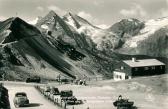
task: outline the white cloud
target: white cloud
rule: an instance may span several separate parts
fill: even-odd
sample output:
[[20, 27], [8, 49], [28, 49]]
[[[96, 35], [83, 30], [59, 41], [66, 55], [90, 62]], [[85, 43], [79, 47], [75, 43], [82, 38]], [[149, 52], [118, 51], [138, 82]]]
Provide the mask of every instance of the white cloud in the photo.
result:
[[120, 14], [124, 15], [122, 16], [131, 17], [147, 17], [147, 12], [140, 6], [142, 5], [134, 4], [133, 3], [132, 7], [131, 7], [128, 9], [122, 9], [120, 12]]
[[52, 6], [48, 6], [48, 10], [52, 10], [56, 12], [57, 14], [61, 15], [61, 16], [66, 14], [66, 11], [54, 5], [50, 5]]
[[80, 11], [77, 15], [85, 19], [94, 24], [100, 24], [101, 21], [98, 19], [92, 16], [91, 14], [84, 11]]
[[78, 17], [79, 16], [90, 21], [91, 23], [94, 19], [91, 14], [87, 13], [83, 11], [82, 11], [78, 13]]
[[168, 16], [168, 0], [166, 0], [167, 8], [164, 8], [160, 9], [157, 15], [157, 16], [161, 17], [165, 17]]
[[108, 26], [104, 24], [101, 23], [104, 21], [102, 21], [98, 19], [97, 19], [91, 15], [91, 14], [84, 11], [80, 11], [77, 15], [87, 20], [94, 25], [95, 25], [103, 29], [105, 29], [109, 27], [110, 26]]
[[100, 0], [102, 1], [98, 0], [100, 1], [96, 0], [94, 0], [93, 3], [93, 5], [98, 6], [103, 6], [104, 5], [104, 1]]
[[39, 6], [35, 8], [39, 11], [44, 11], [44, 8], [40, 6]]

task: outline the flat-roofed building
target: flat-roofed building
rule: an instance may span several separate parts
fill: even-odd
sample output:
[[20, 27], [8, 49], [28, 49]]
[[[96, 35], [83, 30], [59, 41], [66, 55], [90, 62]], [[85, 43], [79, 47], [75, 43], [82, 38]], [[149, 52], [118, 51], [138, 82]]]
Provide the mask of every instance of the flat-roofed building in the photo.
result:
[[134, 77], [143, 76], [149, 76], [163, 74], [165, 73], [165, 64], [162, 62], [156, 59], [143, 59], [137, 60], [136, 58], [132, 58], [132, 60], [123, 60], [123, 62], [121, 64], [120, 68], [116, 69], [113, 74], [114, 80], [121, 80], [130, 79]]

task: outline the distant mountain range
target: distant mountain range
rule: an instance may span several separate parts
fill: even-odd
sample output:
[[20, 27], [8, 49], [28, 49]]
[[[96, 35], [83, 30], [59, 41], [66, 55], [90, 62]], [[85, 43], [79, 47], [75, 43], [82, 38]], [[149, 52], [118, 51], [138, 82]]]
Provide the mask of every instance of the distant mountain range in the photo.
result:
[[81, 78], [85, 77], [92, 78], [96, 76], [108, 78], [111, 78], [116, 65], [123, 59], [130, 58], [136, 55], [140, 57], [148, 56], [155, 57], [159, 57], [168, 58], [168, 18], [163, 18], [142, 22], [136, 19], [124, 19], [116, 23], [107, 29], [102, 29], [95, 26], [85, 19], [77, 15], [72, 13], [68, 13], [64, 16], [57, 15], [54, 11], [50, 11], [46, 16], [42, 17], [38, 17], [33, 24], [29, 24], [18, 17], [14, 18], [10, 18], [4, 21], [0, 22], [0, 67], [1, 73], [5, 73], [7, 79], [16, 80], [24, 80], [28, 77], [36, 75], [40, 76], [44, 78], [54, 79], [60, 74], [65, 77], [74, 78]]

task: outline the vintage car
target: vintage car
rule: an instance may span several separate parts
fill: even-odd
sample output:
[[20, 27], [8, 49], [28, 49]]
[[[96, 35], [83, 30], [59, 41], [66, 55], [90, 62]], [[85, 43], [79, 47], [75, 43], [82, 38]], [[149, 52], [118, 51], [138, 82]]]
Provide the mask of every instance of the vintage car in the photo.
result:
[[135, 109], [135, 107], [134, 105], [133, 107], [134, 103], [133, 101], [129, 101], [128, 99], [123, 99], [121, 95], [119, 95], [118, 99], [114, 102], [113, 103], [114, 106], [118, 108], [116, 109]]
[[13, 102], [14, 102], [15, 107], [19, 107], [24, 106], [29, 104], [29, 99], [28, 101], [27, 94], [24, 92], [17, 92], [15, 95]]
[[49, 98], [54, 101], [54, 96], [58, 96], [59, 95], [59, 91], [58, 88], [52, 87], [49, 94]]
[[41, 78], [39, 77], [30, 77], [32, 78], [27, 78], [26, 81], [26, 83], [34, 82], [35, 83], [40, 83], [41, 82]]
[[43, 93], [44, 95], [45, 96], [49, 98], [50, 90], [51, 92], [51, 87], [49, 86], [45, 86], [44, 89]]
[[64, 102], [66, 102], [68, 104], [75, 104], [77, 100], [77, 99], [74, 95], [73, 97], [73, 92], [70, 90], [64, 90], [60, 92], [61, 101]]

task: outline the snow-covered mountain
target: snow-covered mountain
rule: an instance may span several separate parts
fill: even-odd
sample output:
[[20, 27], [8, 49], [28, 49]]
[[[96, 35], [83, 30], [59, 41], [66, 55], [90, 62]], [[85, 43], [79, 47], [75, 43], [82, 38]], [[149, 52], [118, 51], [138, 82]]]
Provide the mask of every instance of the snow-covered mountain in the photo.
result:
[[153, 35], [151, 34], [156, 34], [154, 33], [162, 28], [166, 28], [167, 25], [168, 27], [168, 18], [160, 18], [155, 20], [153, 19], [146, 22], [145, 23], [145, 27], [141, 30], [140, 30], [138, 35], [135, 36], [135, 37], [128, 41], [127, 42], [126, 44], [130, 46], [131, 47], [136, 47], [138, 46], [138, 42], [142, 41], [146, 39], [151, 36]]
[[[10, 18], [1, 23], [0, 24], [0, 43], [1, 41], [0, 48], [0, 70], [6, 73], [6, 79], [17, 79], [21, 80], [34, 75], [38, 75], [45, 78], [50, 78], [54, 79], [57, 75], [61, 74], [61, 75], [73, 78], [80, 77], [93, 77], [97, 75], [104, 77], [112, 77], [111, 71], [113, 68], [113, 63], [116, 55], [110, 57], [99, 51], [96, 48], [90, 37], [84, 34], [81, 34], [75, 31], [75, 29], [65, 22], [62, 18], [58, 16], [55, 12], [51, 11], [46, 16], [42, 18], [36, 23], [36, 27], [27, 23], [21, 19], [17, 17], [18, 18]], [[45, 24], [47, 28], [43, 28]]]
[[165, 18], [160, 18], [155, 20], [153, 19], [145, 22], [144, 24], [144, 28], [141, 29], [137, 35], [135, 35], [127, 40], [121, 49], [121, 51], [124, 51], [126, 53], [137, 54], [141, 54], [153, 56], [160, 57], [168, 57], [168, 17], [163, 17]]
[[19, 18], [10, 18], [0, 24], [1, 47], [0, 48], [1, 58], [0, 63], [1, 61], [1, 73], [5, 71], [7, 80], [8, 79], [24, 79], [29, 76], [32, 75], [37, 75], [41, 76], [45, 78], [50, 78], [54, 79], [56, 75], [60, 75], [58, 74], [60, 73], [65, 76], [72, 77], [70, 78], [75, 78], [74, 74], [78, 72], [78, 70], [75, 70], [76, 68], [72, 66], [69, 62], [64, 59], [64, 55], [59, 51], [53, 47], [49, 44], [47, 39], [43, 36], [39, 30], [35, 27], [26, 23], [26, 22]]
[[[130, 58], [130, 55], [144, 55], [158, 57], [164, 57], [168, 58], [168, 18], [163, 18], [142, 22], [136, 19], [124, 19], [116, 23], [107, 29], [101, 29], [93, 25], [86, 20], [74, 14], [69, 13], [62, 17], [58, 16], [54, 11], [50, 11], [47, 15], [37, 20], [37, 22], [34, 26], [25, 22], [19, 18], [10, 18], [0, 23], [0, 71], [2, 72], [6, 71], [7, 78], [18, 79], [23, 79], [32, 75], [39, 75], [46, 78], [50, 78], [54, 79], [57, 75], [61, 74], [61, 75], [73, 78], [80, 77], [96, 77], [94, 76], [112, 77], [112, 72], [121, 59]], [[120, 55], [122, 54], [128, 54], [126, 55]]]
[[42, 18], [39, 16], [33, 20], [28, 21], [29, 24], [35, 25], [38, 21], [39, 20]]
[[[89, 25], [93, 27], [92, 25], [82, 18], [80, 18], [80, 20], [82, 19], [82, 23], [78, 23], [80, 22], [78, 20], [74, 20], [77, 18], [71, 18], [72, 14], [69, 13], [62, 18], [59, 16], [53, 11], [50, 12], [44, 17], [38, 22], [37, 22], [36, 26], [40, 29], [42, 33], [47, 34], [46, 31], [50, 31], [50, 35], [47, 35], [48, 41], [55, 47], [62, 52], [62, 53], [67, 54], [74, 66], [80, 67], [80, 72], [84, 74], [84, 71], [86, 76], [87, 72], [91, 73], [89, 74], [94, 74], [101, 71], [106, 72], [102, 75], [112, 72], [109, 70], [112, 68], [111, 65], [111, 61], [113, 61], [113, 59], [109, 59], [109, 57], [105, 55], [98, 50], [96, 49], [96, 45], [89, 35], [88, 35], [84, 33], [79, 33], [77, 30], [78, 27], [72, 27], [79, 24], [80, 26], [79, 28], [85, 25]], [[73, 25], [70, 25], [66, 20], [65, 22], [65, 17], [69, 17], [68, 16], [75, 22], [77, 22]], [[48, 27], [47, 29], [43, 28], [43, 24], [44, 25]], [[77, 62], [76, 61], [76, 60], [81, 60]], [[109, 62], [109, 63], [107, 62], [108, 60]], [[90, 65], [88, 63], [89, 61]]]
[[96, 26], [95, 26], [88, 21], [75, 14], [69, 13], [64, 16], [63, 15], [63, 20], [68, 24], [72, 26], [79, 34], [83, 34], [89, 36], [96, 46], [96, 49], [102, 50], [105, 49], [108, 44], [111, 44], [108, 46], [112, 46], [110, 47], [115, 48], [115, 44], [112, 43], [116, 43], [114, 41], [115, 38], [112, 38], [116, 36], [115, 35], [112, 31], [105, 30], [107, 29], [102, 29]]

